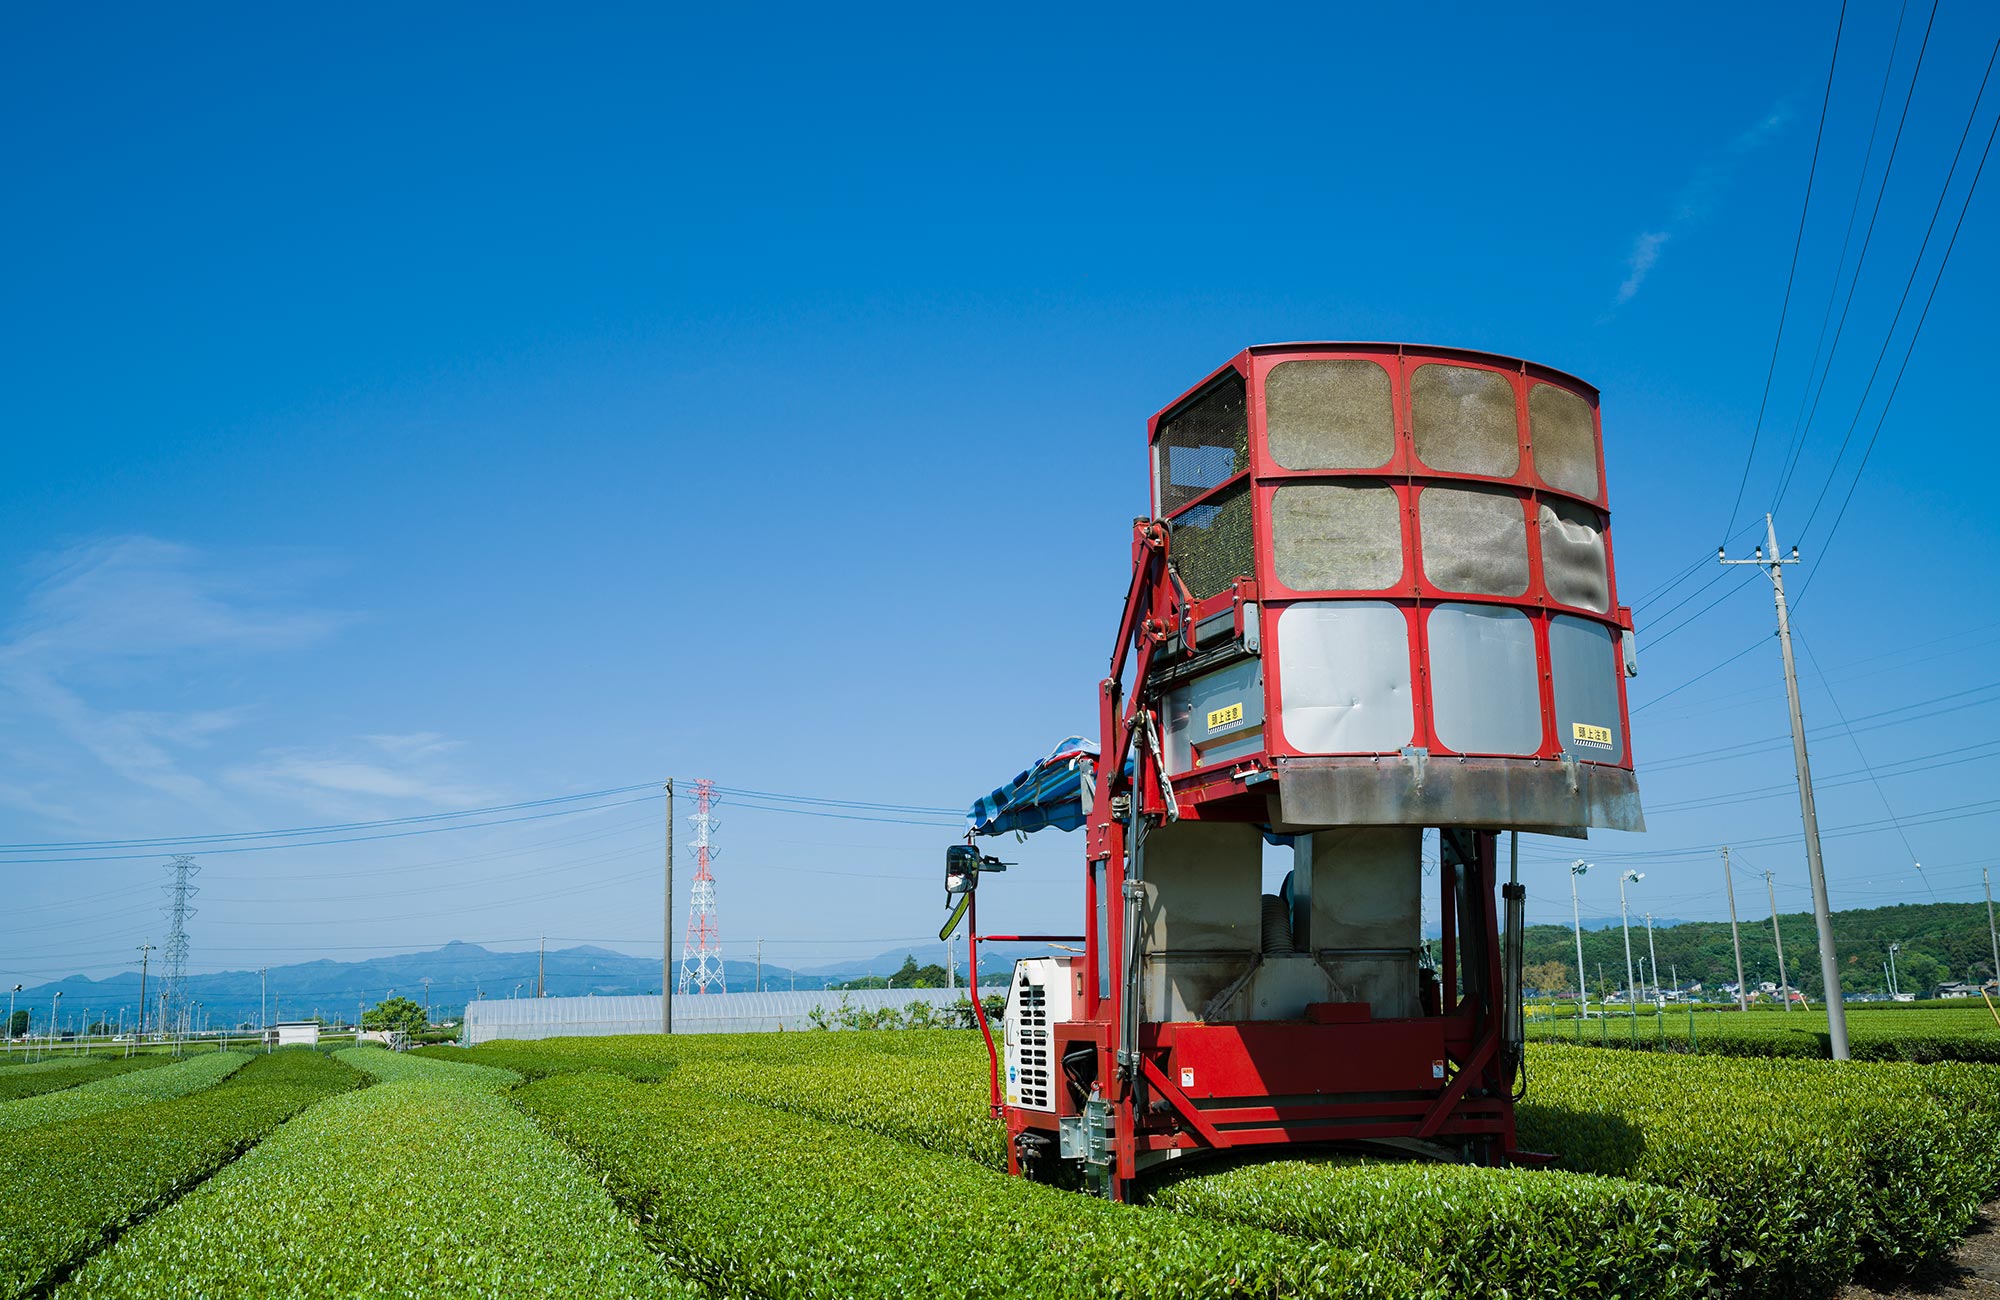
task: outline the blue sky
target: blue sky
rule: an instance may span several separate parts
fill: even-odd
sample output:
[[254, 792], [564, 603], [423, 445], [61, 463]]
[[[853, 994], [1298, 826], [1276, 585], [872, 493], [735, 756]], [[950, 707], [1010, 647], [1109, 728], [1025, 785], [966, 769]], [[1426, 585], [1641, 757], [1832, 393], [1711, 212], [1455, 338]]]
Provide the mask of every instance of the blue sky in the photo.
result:
[[[1819, 115], [1836, 10], [1811, 4], [1657, 14], [1618, 9], [1200, 10], [596, 12], [454, 7], [317, 16], [232, 8], [12, 13], [0, 51], [9, 246], [0, 437], [0, 842], [33, 843], [199, 834], [409, 816], [707, 774], [728, 787], [920, 807], [960, 807], [1069, 732], [1088, 729], [1124, 586], [1128, 521], [1145, 507], [1144, 419], [1246, 343], [1299, 338], [1402, 339], [1492, 349], [1571, 370], [1601, 387], [1621, 593], [1632, 604], [1716, 548], [1758, 416]], [[1886, 365], [1804, 546], [1806, 692], [1836, 906], [1976, 898], [1998, 750], [1970, 749], [1995, 721], [1993, 442], [1995, 179], [1984, 179], [1850, 510], [1824, 546], [2000, 101], [1990, 88]], [[659, 935], [657, 803], [618, 803], [599, 812], [396, 839], [205, 857], [196, 969], [541, 934], [641, 951]], [[1652, 832], [1593, 838], [1585, 911], [1616, 911], [1615, 864], [1645, 868], [1644, 907], [1681, 918], [1721, 915], [1720, 842], [1776, 873], [1782, 908], [1806, 905], [1783, 703], [1767, 587], [1733, 575], [1677, 609], [1691, 582], [1640, 611], [1642, 663], [1634, 741]], [[719, 807], [721, 927], [731, 955], [813, 962], [934, 932], [943, 816], [835, 821], [733, 801]], [[1929, 11], [1858, 3], [1849, 12], [1782, 349], [1738, 527], [1772, 503], [1844, 243], [1858, 250]], [[1939, 8], [1832, 371], [1779, 518], [1802, 524], [1860, 401], [1997, 34], [1990, 10], [1955, 2]], [[0, 964], [26, 979], [118, 969], [161, 933], [158, 854], [16, 853], [0, 918]], [[1075, 926], [1080, 842], [1044, 835], [985, 899], [993, 927]], [[1565, 843], [1526, 844], [1531, 919], [1566, 919]], [[1893, 40], [1897, 50], [1856, 227], [1845, 235]]]

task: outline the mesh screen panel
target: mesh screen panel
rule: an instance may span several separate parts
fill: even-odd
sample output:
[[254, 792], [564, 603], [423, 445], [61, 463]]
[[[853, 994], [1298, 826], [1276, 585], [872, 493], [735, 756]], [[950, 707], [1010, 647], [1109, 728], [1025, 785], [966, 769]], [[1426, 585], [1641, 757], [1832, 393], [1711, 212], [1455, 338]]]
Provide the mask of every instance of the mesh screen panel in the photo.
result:
[[1529, 406], [1532, 452], [1536, 469], [1542, 480], [1552, 487], [1593, 499], [1600, 495], [1592, 410], [1588, 402], [1577, 394], [1546, 384], [1535, 384], [1530, 389]]
[[1272, 369], [1266, 380], [1267, 444], [1274, 462], [1288, 469], [1371, 469], [1386, 465], [1394, 449], [1394, 429], [1390, 379], [1385, 368], [1371, 361], [1328, 359], [1283, 362]]
[[1550, 596], [1557, 601], [1599, 612], [1609, 612], [1609, 581], [1601, 518], [1592, 510], [1564, 501], [1546, 500], [1540, 504], [1539, 515], [1544, 576]]
[[1205, 599], [1227, 590], [1236, 577], [1255, 574], [1250, 484], [1246, 481], [1199, 505], [1193, 506], [1169, 521], [1169, 553], [1175, 569], [1194, 599]]
[[1522, 596], [1528, 591], [1529, 563], [1525, 512], [1520, 497], [1505, 490], [1433, 485], [1422, 490], [1418, 503], [1424, 573], [1432, 584], [1447, 591], [1504, 596]]
[[1440, 364], [1423, 364], [1415, 370], [1411, 382], [1412, 425], [1416, 452], [1424, 464], [1435, 470], [1505, 477], [1517, 473], [1519, 466], [1518, 426], [1512, 388], [1505, 376], [1493, 371]]
[[1296, 483], [1277, 488], [1272, 503], [1273, 554], [1278, 581], [1295, 591], [1382, 590], [1399, 582], [1404, 568], [1396, 492], [1384, 483]]
[[1233, 372], [1157, 427], [1156, 464], [1161, 514], [1170, 514], [1188, 502], [1248, 468], [1248, 432], [1246, 390], [1242, 377]]

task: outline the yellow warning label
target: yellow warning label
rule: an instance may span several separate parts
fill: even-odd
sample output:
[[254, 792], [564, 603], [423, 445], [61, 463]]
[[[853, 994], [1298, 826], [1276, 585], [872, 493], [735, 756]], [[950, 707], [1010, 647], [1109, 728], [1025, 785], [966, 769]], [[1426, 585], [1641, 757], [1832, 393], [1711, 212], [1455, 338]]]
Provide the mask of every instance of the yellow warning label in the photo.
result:
[[1610, 728], [1574, 722], [1572, 726], [1573, 739], [1578, 743], [1609, 748], [1613, 746], [1613, 734]]
[[1222, 726], [1243, 720], [1244, 712], [1241, 702], [1218, 709], [1212, 710], [1207, 714], [1207, 727], [1212, 731]]

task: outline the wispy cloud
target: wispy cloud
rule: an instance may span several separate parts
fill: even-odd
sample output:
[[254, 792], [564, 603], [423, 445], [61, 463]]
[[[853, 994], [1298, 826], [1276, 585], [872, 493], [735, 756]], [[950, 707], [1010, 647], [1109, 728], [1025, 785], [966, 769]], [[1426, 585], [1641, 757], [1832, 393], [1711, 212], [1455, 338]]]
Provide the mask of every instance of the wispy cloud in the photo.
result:
[[341, 620], [331, 613], [303, 608], [286, 598], [280, 574], [228, 569], [194, 548], [143, 536], [127, 536], [87, 542], [43, 558], [30, 569], [31, 582], [18, 615], [0, 642], [0, 698], [16, 712], [40, 719], [103, 766], [125, 779], [216, 814], [226, 808], [206, 781], [183, 766], [176, 750], [203, 745], [240, 722], [246, 711], [241, 705], [180, 711], [110, 708], [92, 702], [102, 686], [144, 684], [196, 657], [257, 653], [309, 644], [326, 636]]
[[1727, 184], [1744, 161], [1786, 128], [1791, 119], [1790, 107], [1782, 101], [1760, 120], [1731, 139], [1718, 155], [1702, 166], [1676, 193], [1669, 220], [1659, 227], [1638, 233], [1626, 258], [1626, 275], [1616, 291], [1615, 306], [1623, 306], [1636, 296], [1658, 264], [1666, 244], [1709, 220], [1719, 207]]
[[339, 746], [310, 750], [274, 750], [253, 763], [236, 766], [224, 776], [235, 787], [309, 806], [329, 815], [370, 815], [383, 800], [420, 804], [435, 809], [461, 808], [496, 801], [493, 791], [461, 781], [436, 760], [458, 747], [458, 743], [429, 732], [403, 735], [370, 735]]
[[1661, 249], [1672, 237], [1670, 231], [1654, 231], [1640, 234], [1628, 259], [1628, 276], [1618, 289], [1616, 301], [1621, 305], [1630, 300], [1638, 291], [1648, 274], [1658, 261]]

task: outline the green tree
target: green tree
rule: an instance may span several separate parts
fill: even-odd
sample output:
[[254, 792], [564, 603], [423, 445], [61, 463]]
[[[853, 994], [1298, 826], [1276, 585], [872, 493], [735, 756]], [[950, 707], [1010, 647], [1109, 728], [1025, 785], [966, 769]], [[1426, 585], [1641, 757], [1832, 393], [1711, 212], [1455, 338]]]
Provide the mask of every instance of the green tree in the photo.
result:
[[26, 1009], [17, 1009], [11, 1015], [9, 1029], [9, 1037], [14, 1038], [22, 1037], [27, 1033], [31, 1017], [30, 1012]]
[[919, 967], [913, 955], [906, 955], [905, 963], [890, 977], [870, 976], [853, 979], [828, 986], [837, 990], [932, 988], [947, 987], [947, 972], [943, 966], [935, 963]]
[[364, 1013], [361, 1026], [365, 1030], [379, 1031], [384, 1030], [399, 1031], [411, 1036], [421, 1034], [427, 1028], [427, 1019], [422, 1005], [406, 997], [393, 997], [378, 1003], [376, 1007]]
[[1543, 994], [1574, 992], [1575, 985], [1569, 966], [1561, 962], [1551, 960], [1525, 965], [1522, 974], [1523, 988], [1535, 990]]

